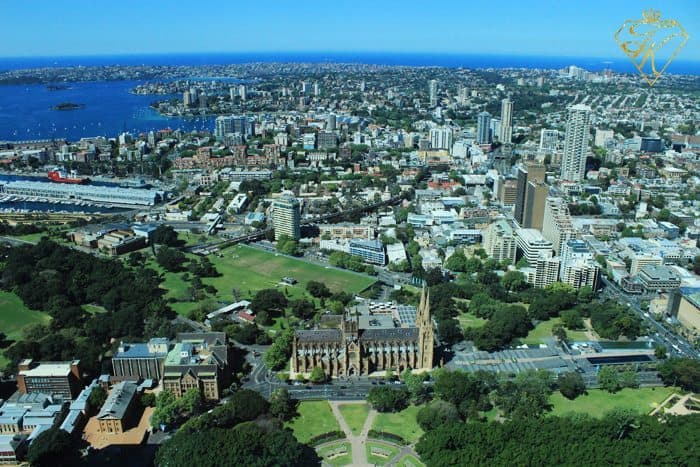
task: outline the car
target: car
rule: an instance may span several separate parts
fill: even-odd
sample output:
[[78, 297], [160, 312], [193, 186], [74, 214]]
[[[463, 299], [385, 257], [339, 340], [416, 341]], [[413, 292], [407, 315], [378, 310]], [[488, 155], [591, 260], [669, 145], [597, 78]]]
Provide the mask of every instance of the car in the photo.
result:
[[341, 388], [339, 389], [347, 389], [347, 386], [343, 385], [339, 387]]
[[311, 386], [306, 386], [307, 391], [308, 390], [313, 389], [313, 387]]

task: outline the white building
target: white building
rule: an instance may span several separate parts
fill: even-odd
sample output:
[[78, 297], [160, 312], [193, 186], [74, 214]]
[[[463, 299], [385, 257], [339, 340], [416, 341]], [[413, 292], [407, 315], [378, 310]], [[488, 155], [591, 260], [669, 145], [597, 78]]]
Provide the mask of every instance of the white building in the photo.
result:
[[510, 143], [512, 139], [512, 118], [513, 102], [508, 98], [502, 99], [501, 114], [501, 122], [499, 136], [499, 141], [502, 143]]
[[537, 263], [537, 259], [541, 257], [548, 258], [552, 256], [552, 243], [543, 237], [539, 230], [535, 229], [518, 229], [516, 237], [517, 246], [521, 251], [529, 266], [534, 267]]
[[561, 179], [571, 181], [580, 181], [584, 179], [586, 158], [588, 149], [587, 143], [589, 135], [590, 122], [591, 116], [591, 107], [584, 105], [578, 104], [570, 107], [566, 130], [564, 150], [561, 166]]

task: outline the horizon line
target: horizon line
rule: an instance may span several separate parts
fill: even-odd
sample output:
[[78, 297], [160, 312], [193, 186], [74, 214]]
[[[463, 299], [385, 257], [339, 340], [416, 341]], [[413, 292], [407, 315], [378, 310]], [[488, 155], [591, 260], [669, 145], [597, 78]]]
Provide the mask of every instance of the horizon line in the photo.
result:
[[[247, 55], [293, 54], [330, 55], [350, 55], [354, 54], [375, 55], [390, 55], [403, 56], [418, 55], [453, 56], [457, 57], [462, 56], [487, 57], [491, 56], [517, 58], [542, 58], [614, 60], [627, 61], [627, 56], [578, 55], [537, 53], [476, 52], [440, 51], [398, 51], [358, 50], [354, 51], [346, 50], [328, 51], [320, 50], [287, 50], [283, 51], [269, 50], [262, 50], [258, 51], [209, 51], [205, 52], [185, 51], [143, 52], [138, 53], [122, 52], [107, 52], [80, 54], [52, 55], [6, 55], [0, 56], [0, 60], [85, 58], [112, 57], [144, 57], [167, 56], [178, 56]], [[673, 61], [682, 62], [700, 62], [700, 58], [695, 59], [683, 58], [677, 58]]]

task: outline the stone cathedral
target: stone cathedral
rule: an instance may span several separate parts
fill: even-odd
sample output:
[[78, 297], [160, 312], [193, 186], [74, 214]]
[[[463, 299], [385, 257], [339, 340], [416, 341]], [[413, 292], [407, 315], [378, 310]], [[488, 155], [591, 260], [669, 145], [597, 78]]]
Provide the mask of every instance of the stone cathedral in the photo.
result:
[[389, 369], [401, 371], [407, 368], [416, 369], [432, 369], [433, 362], [434, 334], [433, 323], [430, 316], [429, 294], [424, 288], [418, 308], [385, 304], [357, 306], [354, 310], [345, 312], [330, 329], [296, 330], [291, 361], [294, 373], [308, 373], [315, 367], [321, 367], [327, 375], [332, 377], [364, 375]]

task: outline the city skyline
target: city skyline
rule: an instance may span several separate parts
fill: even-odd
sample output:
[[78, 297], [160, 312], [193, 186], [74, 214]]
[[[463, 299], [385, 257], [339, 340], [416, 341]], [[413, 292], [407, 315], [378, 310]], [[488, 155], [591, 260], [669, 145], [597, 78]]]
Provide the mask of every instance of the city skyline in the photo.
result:
[[[204, 8], [193, 9], [181, 2], [150, 1], [147, 5], [129, 1], [106, 5], [79, 0], [71, 2], [51, 2], [38, 9], [11, 2], [3, 2], [4, 27], [0, 34], [0, 57], [34, 57], [192, 53], [334, 52], [361, 53], [365, 52], [524, 55], [618, 58], [623, 55], [613, 40], [614, 31], [627, 19], [641, 17], [642, 11], [651, 8], [660, 9], [663, 17], [679, 19], [692, 38], [677, 59], [693, 61], [700, 60], [700, 47], [692, 40], [700, 26], [700, 5], [691, 1], [681, 1], [666, 5], [655, 2], [589, 2], [584, 10], [575, 5], [562, 5], [547, 1], [531, 2], [526, 5], [514, 2], [501, 2], [487, 7], [444, 0], [425, 8], [416, 2], [397, 2], [338, 4], [313, 2], [306, 8], [281, 3], [272, 14], [251, 6], [209, 1]], [[557, 49], [552, 49], [552, 37], [557, 37]], [[211, 27], [201, 27], [213, 20]]]

